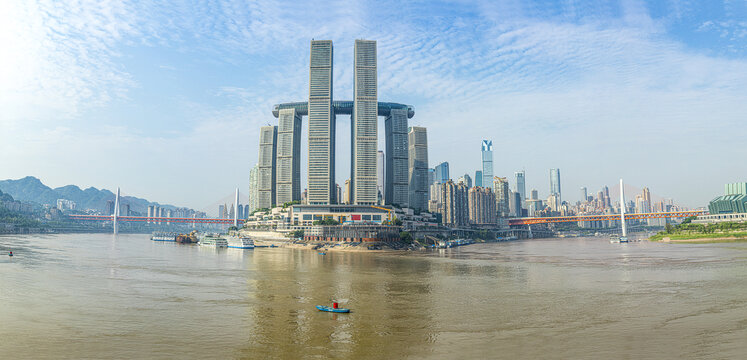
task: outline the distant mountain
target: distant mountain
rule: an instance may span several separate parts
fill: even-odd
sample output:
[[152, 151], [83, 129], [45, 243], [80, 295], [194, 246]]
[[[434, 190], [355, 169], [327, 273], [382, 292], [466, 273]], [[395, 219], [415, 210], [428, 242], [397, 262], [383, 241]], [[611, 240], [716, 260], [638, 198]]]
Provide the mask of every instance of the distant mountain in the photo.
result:
[[[65, 199], [73, 201], [77, 204], [78, 209], [93, 209], [104, 211], [108, 200], [114, 200], [115, 194], [108, 190], [91, 187], [83, 190], [74, 185], [69, 185], [53, 189], [45, 185], [38, 179], [32, 176], [28, 176], [24, 178], [16, 180], [4, 180], [0, 181], [0, 189], [14, 198], [21, 201], [55, 205], [58, 199]], [[175, 207], [171, 205], [163, 205], [149, 201], [145, 199], [128, 196], [124, 196], [119, 199], [122, 204], [129, 204], [131, 210], [144, 214], [147, 212], [147, 206], [152, 205], [160, 206], [165, 208], [174, 209]]]

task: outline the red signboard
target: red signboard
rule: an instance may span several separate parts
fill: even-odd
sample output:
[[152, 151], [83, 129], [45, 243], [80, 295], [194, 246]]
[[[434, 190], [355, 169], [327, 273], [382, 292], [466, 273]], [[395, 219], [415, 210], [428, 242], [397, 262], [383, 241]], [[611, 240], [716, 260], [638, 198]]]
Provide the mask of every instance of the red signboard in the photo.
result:
[[351, 220], [356, 221], [360, 221], [361, 219], [361, 215], [359, 215], [351, 214]]

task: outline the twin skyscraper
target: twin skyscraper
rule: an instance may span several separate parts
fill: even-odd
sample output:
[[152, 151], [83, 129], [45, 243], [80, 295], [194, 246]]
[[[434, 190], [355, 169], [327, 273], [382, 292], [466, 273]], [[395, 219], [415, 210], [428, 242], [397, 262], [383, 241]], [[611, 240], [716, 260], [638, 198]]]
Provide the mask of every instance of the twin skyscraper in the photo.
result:
[[[335, 178], [336, 115], [350, 115], [351, 123], [350, 145], [351, 151], [349, 203], [357, 205], [374, 205], [379, 203], [377, 184], [380, 180], [377, 173], [378, 129], [378, 116], [385, 117], [386, 162], [384, 185], [384, 203], [405, 206], [409, 205], [411, 194], [421, 192], [413, 188], [413, 184], [420, 184], [414, 178], [427, 178], [427, 151], [411, 151], [408, 139], [408, 119], [414, 116], [413, 107], [405, 104], [378, 102], [377, 79], [377, 42], [369, 40], [356, 40], [354, 47], [354, 68], [353, 101], [335, 101], [333, 97], [333, 44], [331, 40], [312, 40], [310, 46], [309, 87], [309, 97], [307, 102], [282, 103], [274, 106], [273, 115], [278, 118], [278, 126], [266, 126], [261, 128], [257, 185], [257, 206], [262, 209], [301, 199], [300, 166], [302, 117], [308, 116], [308, 173], [307, 203], [323, 205], [339, 203]], [[410, 152], [415, 157], [422, 157], [424, 152], [426, 159], [410, 159]], [[427, 198], [422, 203], [422, 208], [426, 208]], [[411, 166], [414, 160], [419, 166]], [[427, 191], [425, 186], [421, 191]]]

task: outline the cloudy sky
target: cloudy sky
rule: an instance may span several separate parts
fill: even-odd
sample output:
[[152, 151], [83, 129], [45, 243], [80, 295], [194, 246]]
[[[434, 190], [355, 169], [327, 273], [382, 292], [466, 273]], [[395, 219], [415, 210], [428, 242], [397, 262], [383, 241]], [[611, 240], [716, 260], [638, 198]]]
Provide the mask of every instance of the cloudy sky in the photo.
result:
[[[0, 180], [33, 175], [52, 187], [69, 184], [122, 189], [124, 193], [160, 202], [203, 209], [233, 192], [234, 188], [248, 189], [248, 172], [257, 160], [258, 127], [276, 121], [269, 112], [274, 103], [305, 100], [308, 95], [309, 39], [333, 39], [335, 46], [334, 96], [340, 100], [352, 98], [352, 53], [355, 38], [378, 40], [379, 100], [413, 104], [417, 113], [409, 124], [428, 127], [430, 166], [448, 160], [454, 178], [480, 168], [480, 139], [487, 138], [495, 142], [495, 175], [513, 177], [514, 171], [526, 169], [527, 189], [535, 188], [545, 197], [549, 191], [549, 168], [561, 168], [564, 200], [577, 201], [581, 185], [593, 192], [620, 179], [691, 207], [700, 206], [721, 193], [725, 182], [747, 181], [747, 140], [747, 0], [582, 1], [516, 0], [475, 2], [329, 1], [278, 2], [268, 1], [186, 1], [170, 3], [143, 1], [55, 1], [10, 0], [0, 2]], [[338, 182], [342, 184], [349, 173], [349, 116], [338, 117]]]

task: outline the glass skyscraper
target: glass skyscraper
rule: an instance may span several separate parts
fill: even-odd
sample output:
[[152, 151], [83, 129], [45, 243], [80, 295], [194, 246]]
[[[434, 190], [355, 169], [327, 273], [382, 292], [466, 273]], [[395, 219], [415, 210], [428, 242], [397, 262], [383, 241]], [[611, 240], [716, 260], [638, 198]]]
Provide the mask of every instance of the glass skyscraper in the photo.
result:
[[335, 160], [335, 116], [332, 106], [332, 85], [333, 65], [333, 45], [331, 40], [312, 40], [311, 44], [310, 57], [310, 70], [308, 112], [308, 146], [309, 150], [308, 159], [308, 204], [330, 204], [335, 203], [335, 174], [334, 170]]
[[482, 184], [492, 184], [494, 175], [493, 172], [493, 147], [492, 140], [482, 140], [482, 145], [481, 149], [482, 157], [482, 178], [483, 176]]
[[558, 204], [562, 203], [561, 190], [560, 174], [560, 170], [556, 168], [552, 168], [554, 169], [550, 169], [550, 195], [557, 195]]
[[475, 173], [475, 186], [478, 187], [482, 187], [483, 185], [483, 179], [482, 172], [481, 170], [477, 170]]
[[376, 41], [366, 40], [356, 40], [354, 48], [354, 104], [351, 127], [352, 153], [351, 181], [353, 188], [353, 203], [359, 205], [373, 205], [377, 203], [377, 186], [376, 161], [378, 141], [377, 132], [378, 101], [377, 96], [377, 52]]
[[428, 210], [428, 205], [429, 188], [428, 179], [428, 157], [427, 132], [425, 127], [411, 127], [408, 133], [409, 153], [409, 206], [414, 209], [421, 210]]
[[284, 109], [279, 112], [276, 161], [276, 199], [275, 204], [280, 205], [289, 202], [301, 200], [301, 186], [300, 182], [301, 174], [300, 164], [301, 130], [301, 118], [297, 113], [295, 109]]
[[519, 194], [521, 198], [522, 207], [526, 199], [525, 178], [525, 171], [521, 171], [515, 172], [515, 192], [519, 193]]
[[445, 183], [450, 179], [449, 172], [449, 163], [447, 162], [442, 162], [442, 163], [436, 166], [434, 170], [435, 170], [435, 182], [441, 183], [441, 184]]

